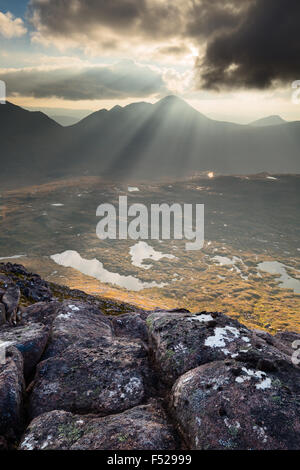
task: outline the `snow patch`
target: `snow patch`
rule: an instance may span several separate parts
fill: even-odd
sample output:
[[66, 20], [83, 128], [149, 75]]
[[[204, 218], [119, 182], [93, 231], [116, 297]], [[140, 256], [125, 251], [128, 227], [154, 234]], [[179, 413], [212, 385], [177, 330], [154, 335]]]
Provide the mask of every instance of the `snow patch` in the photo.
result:
[[68, 319], [72, 317], [72, 312], [68, 312], [66, 313], [62, 313], [57, 316], [58, 319]]
[[194, 315], [187, 320], [191, 321], [208, 322], [213, 320], [213, 317], [209, 314], [202, 314], [198, 315]]
[[247, 369], [246, 367], [243, 367], [242, 370], [246, 375], [241, 376], [237, 377], [235, 381], [238, 383], [243, 383], [243, 382], [251, 380], [251, 378], [258, 380], [259, 382], [255, 385], [257, 390], [258, 389], [264, 390], [270, 388], [271, 388], [271, 379], [267, 376], [265, 372], [261, 371], [255, 371], [251, 369]]
[[[234, 339], [239, 337], [240, 333], [238, 329], [234, 327], [231, 327], [227, 326], [223, 328], [217, 326], [214, 330], [214, 335], [209, 337], [205, 340], [205, 346], [208, 346], [214, 348], [223, 348], [226, 346], [226, 342], [230, 342], [234, 341]], [[230, 352], [226, 350], [226, 354]], [[228, 336], [230, 332], [231, 336]]]
[[37, 442], [33, 437], [33, 436], [28, 435], [30, 436], [25, 437], [25, 438], [21, 445], [21, 449], [26, 450], [33, 450], [35, 445]]
[[79, 311], [80, 309], [80, 308], [74, 305], [69, 305], [68, 307], [73, 311]]

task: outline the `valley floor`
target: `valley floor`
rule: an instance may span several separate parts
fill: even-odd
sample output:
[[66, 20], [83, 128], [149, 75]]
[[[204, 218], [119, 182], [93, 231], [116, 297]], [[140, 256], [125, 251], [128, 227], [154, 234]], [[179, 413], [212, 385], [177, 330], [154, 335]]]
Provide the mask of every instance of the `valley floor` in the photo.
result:
[[[283, 330], [300, 331], [300, 251], [299, 208], [300, 204], [299, 177], [284, 175], [271, 176], [261, 175], [254, 177], [218, 177], [210, 179], [193, 178], [184, 181], [149, 184], [133, 182], [129, 185], [102, 181], [97, 178], [72, 179], [24, 189], [2, 192], [0, 200], [1, 209], [0, 256], [4, 261], [19, 262], [34, 272], [39, 272], [45, 279], [93, 294], [121, 300], [147, 309], [184, 307], [194, 312], [204, 310], [221, 311], [251, 327], [259, 327], [272, 333]], [[95, 214], [97, 206], [104, 202], [117, 203], [119, 195], [128, 195], [128, 203], [201, 203], [205, 203], [205, 243], [202, 251], [186, 252], [183, 241], [167, 241], [99, 240], [96, 235], [97, 218]], [[91, 267], [93, 258], [97, 260], [97, 270]], [[131, 288], [125, 288], [129, 276], [131, 280]], [[151, 286], [153, 282], [160, 287]]]

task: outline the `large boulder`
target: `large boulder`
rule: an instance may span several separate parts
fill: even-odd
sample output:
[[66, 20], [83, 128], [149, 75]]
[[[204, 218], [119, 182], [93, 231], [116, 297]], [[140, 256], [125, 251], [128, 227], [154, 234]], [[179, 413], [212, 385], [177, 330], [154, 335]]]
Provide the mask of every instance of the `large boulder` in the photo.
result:
[[22, 439], [20, 446], [20, 450], [109, 450], [171, 450], [176, 449], [177, 443], [175, 434], [172, 426], [168, 424], [164, 411], [158, 403], [152, 401], [151, 403], [133, 408], [120, 414], [99, 418], [99, 417], [76, 415], [63, 411], [53, 411], [42, 415], [33, 420]]
[[52, 328], [51, 341], [48, 346], [43, 359], [60, 355], [64, 350], [70, 346], [85, 348], [92, 348], [108, 346], [111, 342], [112, 336], [112, 328], [109, 319], [104, 316], [98, 309], [91, 305], [80, 302], [63, 302], [57, 311], [56, 316], [52, 324]]
[[63, 410], [78, 413], [96, 413], [103, 416], [112, 413], [117, 413], [142, 403], [148, 395], [149, 389], [148, 381], [150, 377], [147, 354], [142, 343], [138, 341], [130, 342], [126, 339], [119, 338], [114, 340], [110, 345], [100, 346], [96, 348], [85, 348], [77, 345], [66, 348], [61, 356], [51, 357], [38, 365], [30, 401], [30, 416], [35, 417], [45, 412], [53, 410]]
[[153, 362], [161, 379], [167, 386], [171, 386], [180, 375], [200, 365], [215, 361], [233, 358], [251, 363], [255, 368], [258, 363], [264, 368], [276, 368], [280, 363], [290, 362], [290, 358], [286, 354], [267, 342], [265, 338], [259, 336], [237, 321], [219, 313], [202, 312], [197, 314], [174, 312], [165, 312], [161, 311], [149, 315], [146, 322], [149, 330], [149, 346]]
[[24, 373], [27, 378], [33, 371], [36, 365], [40, 359], [47, 343], [49, 336], [49, 328], [43, 324], [35, 323], [19, 326], [12, 328], [8, 326], [0, 330], [0, 341], [9, 342], [17, 348], [22, 353], [24, 361]]
[[279, 370], [266, 372], [252, 368], [249, 364], [230, 360], [209, 363], [194, 369], [181, 376], [173, 386], [171, 397], [171, 408], [179, 430], [188, 446], [192, 449], [293, 449], [300, 449], [300, 406], [299, 402], [300, 384], [300, 370], [290, 365]]
[[9, 345], [6, 350], [6, 356], [1, 355], [0, 368], [0, 435], [2, 439], [2, 446], [5, 447], [5, 443], [9, 442], [13, 443], [17, 438], [22, 430], [23, 418], [22, 413], [24, 386], [23, 371], [23, 359], [21, 353], [15, 348]]

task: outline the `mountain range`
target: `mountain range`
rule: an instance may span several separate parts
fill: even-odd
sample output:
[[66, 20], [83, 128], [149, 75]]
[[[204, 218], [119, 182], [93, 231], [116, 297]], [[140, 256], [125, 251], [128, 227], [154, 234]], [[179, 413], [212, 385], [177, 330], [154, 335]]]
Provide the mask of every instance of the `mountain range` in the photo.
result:
[[91, 114], [74, 125], [64, 127], [41, 112], [30, 112], [8, 102], [0, 106], [1, 150], [0, 160], [1, 166], [0, 185], [13, 186], [43, 183], [53, 179], [83, 175], [97, 175], [112, 179], [144, 179], [175, 178], [200, 172], [211, 171], [223, 174], [250, 174], [262, 172], [277, 173], [300, 173], [300, 121], [286, 122], [277, 117], [270, 117], [248, 125], [243, 125], [212, 120], [207, 117], [176, 96], [168, 96], [154, 104], [142, 102], [134, 103], [124, 107], [116, 106], [110, 110], [103, 109]]

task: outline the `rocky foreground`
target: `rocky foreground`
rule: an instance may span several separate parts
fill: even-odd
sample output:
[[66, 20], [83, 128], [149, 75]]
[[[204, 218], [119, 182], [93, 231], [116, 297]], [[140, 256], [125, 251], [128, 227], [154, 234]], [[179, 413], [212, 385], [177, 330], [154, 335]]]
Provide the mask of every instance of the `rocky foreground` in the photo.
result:
[[0, 449], [43, 450], [57, 449], [156, 450], [194, 449], [300, 449], [300, 368], [292, 362], [292, 343], [300, 338], [300, 334], [283, 332], [274, 336], [262, 331], [250, 330], [235, 320], [215, 312], [192, 314], [186, 310], [157, 311], [144, 311], [128, 305], [115, 303], [43, 281], [38, 275], [29, 273], [21, 265], [0, 264], [0, 381]]

